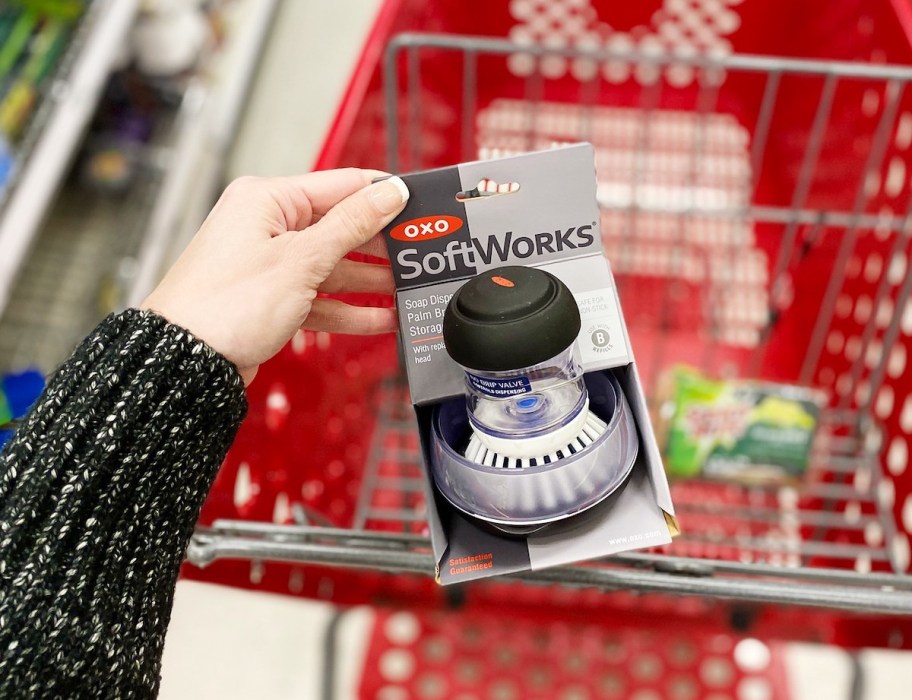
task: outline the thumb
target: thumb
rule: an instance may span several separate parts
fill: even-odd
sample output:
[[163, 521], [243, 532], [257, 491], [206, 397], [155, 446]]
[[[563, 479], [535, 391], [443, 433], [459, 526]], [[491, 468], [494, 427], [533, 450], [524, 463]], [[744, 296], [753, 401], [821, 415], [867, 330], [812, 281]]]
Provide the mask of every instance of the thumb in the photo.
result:
[[399, 177], [393, 176], [365, 187], [335, 204], [318, 222], [301, 232], [311, 243], [332, 259], [333, 264], [350, 252], [367, 242], [402, 210], [409, 197], [409, 192], [405, 184]]

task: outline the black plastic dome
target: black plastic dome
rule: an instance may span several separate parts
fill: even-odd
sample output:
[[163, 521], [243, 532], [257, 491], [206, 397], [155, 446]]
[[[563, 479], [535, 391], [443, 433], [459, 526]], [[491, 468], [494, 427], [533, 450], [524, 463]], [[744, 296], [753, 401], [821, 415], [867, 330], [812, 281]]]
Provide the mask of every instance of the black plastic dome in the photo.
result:
[[569, 289], [556, 276], [537, 268], [518, 266], [505, 266], [481, 273], [462, 286], [450, 300], [443, 320], [443, 335], [447, 351], [453, 360], [467, 368], [483, 371], [507, 371], [541, 363], [555, 356], [571, 345], [579, 334], [581, 323], [578, 306]]

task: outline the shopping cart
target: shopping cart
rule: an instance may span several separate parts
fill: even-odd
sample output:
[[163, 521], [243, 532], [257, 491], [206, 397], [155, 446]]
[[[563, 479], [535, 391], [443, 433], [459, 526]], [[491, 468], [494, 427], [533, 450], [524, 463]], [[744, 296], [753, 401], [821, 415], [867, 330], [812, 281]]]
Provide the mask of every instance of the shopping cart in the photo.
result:
[[674, 0], [625, 4], [580, 0], [518, 0], [484, 3], [388, 0], [381, 10], [317, 166], [359, 165], [403, 172], [582, 140], [595, 144], [604, 245], [617, 279], [633, 348], [653, 401], [662, 370], [683, 361], [714, 375], [758, 377], [820, 387], [829, 397], [807, 476], [800, 486], [741, 486], [694, 479], [672, 484], [683, 535], [666, 548], [448, 589], [436, 587], [425, 521], [424, 482], [414, 421], [398, 368], [395, 338], [368, 341], [301, 331], [250, 387], [250, 413], [217, 479], [188, 552], [190, 577], [350, 603], [406, 603], [413, 608], [451, 604], [592, 623], [653, 615], [682, 624], [712, 624], [752, 634], [870, 646], [912, 647], [910, 552], [912, 471], [908, 466], [912, 420], [912, 312], [910, 158], [912, 143], [912, 67], [912, 7], [904, 0]]

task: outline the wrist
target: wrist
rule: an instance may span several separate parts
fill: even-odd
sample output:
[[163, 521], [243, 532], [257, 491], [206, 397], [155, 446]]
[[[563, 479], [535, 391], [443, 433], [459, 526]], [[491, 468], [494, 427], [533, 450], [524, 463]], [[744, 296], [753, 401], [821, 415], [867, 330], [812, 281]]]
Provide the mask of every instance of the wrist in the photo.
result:
[[225, 344], [221, 342], [212, 334], [205, 331], [204, 326], [192, 320], [170, 310], [165, 306], [157, 304], [152, 294], [136, 307], [139, 311], [159, 317], [169, 324], [187, 333], [191, 338], [201, 342], [213, 352], [228, 363], [241, 378], [245, 387], [251, 383], [256, 374], [258, 366], [246, 367], [240, 366], [236, 360], [224, 349]]

